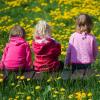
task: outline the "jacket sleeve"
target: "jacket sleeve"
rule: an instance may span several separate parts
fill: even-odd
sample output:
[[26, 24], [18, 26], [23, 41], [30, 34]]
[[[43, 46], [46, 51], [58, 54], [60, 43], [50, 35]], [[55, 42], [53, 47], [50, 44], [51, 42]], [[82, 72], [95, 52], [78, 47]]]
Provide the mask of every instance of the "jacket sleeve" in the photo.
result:
[[31, 50], [28, 43], [27, 42], [26, 49], [26, 70], [30, 70], [31, 69], [32, 61]]
[[60, 43], [59, 43], [55, 41], [54, 44], [55, 45], [51, 48], [50, 52], [51, 50], [50, 54], [53, 56], [51, 57], [56, 57], [60, 56], [61, 52], [61, 47]]
[[1, 61], [0, 62], [0, 69], [4, 69], [4, 64], [5, 58], [7, 54], [9, 46], [8, 45], [7, 43], [6, 46], [4, 49]]
[[65, 59], [65, 64], [70, 64], [71, 60], [71, 50], [73, 43], [73, 36], [71, 36], [69, 40], [68, 49], [67, 47], [66, 53], [67, 51]]
[[95, 36], [93, 42], [93, 54], [94, 60], [95, 60], [98, 53], [98, 48]]

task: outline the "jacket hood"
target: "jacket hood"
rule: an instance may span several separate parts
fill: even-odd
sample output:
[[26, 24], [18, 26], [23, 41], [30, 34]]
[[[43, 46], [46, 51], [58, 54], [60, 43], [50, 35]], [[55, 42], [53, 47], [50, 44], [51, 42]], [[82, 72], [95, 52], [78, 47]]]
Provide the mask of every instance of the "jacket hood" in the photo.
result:
[[35, 53], [37, 54], [41, 54], [49, 48], [50, 48], [50, 47], [54, 41], [51, 39], [49, 39], [48, 42], [44, 43], [45, 42], [41, 43], [38, 43], [33, 41], [33, 43], [32, 47]]
[[25, 40], [23, 38], [19, 37], [11, 37], [10, 40], [10, 44], [17, 45], [19, 45], [25, 43]]

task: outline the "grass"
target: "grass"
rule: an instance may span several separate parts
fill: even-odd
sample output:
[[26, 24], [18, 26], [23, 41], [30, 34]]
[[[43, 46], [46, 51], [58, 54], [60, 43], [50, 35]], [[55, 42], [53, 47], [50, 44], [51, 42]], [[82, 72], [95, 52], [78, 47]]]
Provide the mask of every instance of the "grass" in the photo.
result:
[[[3, 50], [5, 46], [9, 39], [9, 31], [12, 26], [16, 24], [20, 24], [21, 26], [25, 28], [27, 34], [26, 39], [29, 43], [31, 47], [32, 43], [34, 27], [38, 21], [42, 19], [47, 21], [50, 25], [52, 28], [52, 35], [55, 39], [61, 43], [62, 47], [62, 52], [60, 58], [63, 62], [66, 54], [66, 49], [68, 45], [69, 38], [71, 34], [71, 33], [75, 31], [75, 20], [77, 16], [81, 13], [88, 13], [92, 18], [94, 23], [94, 27], [92, 31], [92, 33], [96, 36], [98, 44], [99, 46], [100, 42], [100, 13], [100, 5], [99, 0], [83, 0], [85, 1], [79, 0], [70, 0], [68, 1], [54, 0], [6, 0], [0, 0], [0, 59], [2, 56]], [[43, 73], [43, 77], [45, 77], [41, 80], [38, 80], [34, 79], [26, 78], [22, 75], [16, 76], [17, 79], [15, 79], [15, 75], [14, 73], [10, 73], [7, 80], [3, 81], [2, 78], [2, 74], [0, 74], [0, 100], [70, 100], [68, 99], [75, 100], [99, 100], [100, 98], [100, 86], [99, 88], [100, 82], [100, 74], [88, 77], [87, 79], [81, 79], [73, 80], [69, 79], [64, 81], [61, 77], [61, 73], [57, 73], [57, 75], [53, 76], [51, 74], [47, 73]], [[100, 56], [99, 58], [100, 54], [99, 52], [96, 62], [95, 61], [91, 69], [97, 70], [99, 73], [100, 69], [100, 61], [99, 63]], [[34, 59], [34, 54], [33, 57]]]

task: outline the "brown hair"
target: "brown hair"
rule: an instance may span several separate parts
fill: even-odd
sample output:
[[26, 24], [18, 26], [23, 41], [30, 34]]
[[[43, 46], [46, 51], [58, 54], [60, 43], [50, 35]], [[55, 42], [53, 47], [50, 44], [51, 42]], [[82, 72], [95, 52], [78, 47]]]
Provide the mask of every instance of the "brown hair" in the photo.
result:
[[80, 33], [84, 32], [89, 33], [90, 33], [93, 26], [93, 23], [91, 17], [87, 14], [80, 14], [76, 21], [77, 26], [76, 27], [76, 31]]
[[25, 37], [25, 33], [26, 35], [24, 28], [20, 27], [22, 26], [16, 25], [15, 26], [11, 28], [9, 33], [10, 33], [9, 37]]

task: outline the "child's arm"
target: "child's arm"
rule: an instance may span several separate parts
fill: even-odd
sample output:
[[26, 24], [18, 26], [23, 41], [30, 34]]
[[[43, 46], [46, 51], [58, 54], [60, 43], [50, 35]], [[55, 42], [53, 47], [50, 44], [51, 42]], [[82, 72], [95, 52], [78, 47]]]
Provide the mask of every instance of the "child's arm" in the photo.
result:
[[93, 55], [95, 61], [98, 51], [98, 48], [95, 36], [93, 42]]
[[27, 66], [26, 70], [30, 70], [31, 69], [32, 61], [31, 50], [29, 46], [29, 44], [27, 44], [26, 49], [26, 68]]
[[1, 61], [0, 62], [0, 69], [4, 69], [4, 63], [3, 63], [7, 54], [8, 48], [9, 47], [7, 43], [6, 46], [4, 49]]
[[68, 47], [66, 51], [67, 53], [66, 52], [65, 63], [65, 67], [67, 65], [69, 67], [71, 63], [71, 50], [73, 45], [74, 39], [72, 34], [69, 40], [69, 44]]
[[70, 66], [70, 62], [71, 52], [70, 44], [69, 43], [68, 49], [66, 50], [67, 54], [66, 52], [65, 62], [64, 66], [68, 65], [67, 66], [69, 67]]

